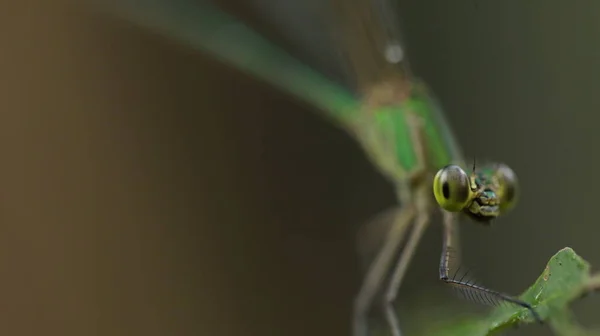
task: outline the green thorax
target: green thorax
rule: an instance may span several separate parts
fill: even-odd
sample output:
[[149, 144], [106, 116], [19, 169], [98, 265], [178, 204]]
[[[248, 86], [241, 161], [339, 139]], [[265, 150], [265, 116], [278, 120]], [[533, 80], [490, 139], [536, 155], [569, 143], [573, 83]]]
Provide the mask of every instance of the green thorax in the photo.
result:
[[[418, 167], [417, 155], [411, 134], [410, 124], [407, 118], [407, 113], [413, 113], [421, 119], [423, 129], [422, 138], [427, 160], [426, 164], [429, 171], [434, 172], [446, 165], [452, 163], [463, 165], [462, 155], [451, 130], [440, 109], [438, 104], [423, 83], [414, 83], [410, 95], [401, 103], [378, 108], [371, 112], [369, 120], [365, 120], [373, 129], [373, 134], [379, 134], [377, 146], [372, 141], [365, 149], [372, 154], [373, 158], [384, 171], [394, 179], [401, 179]], [[393, 154], [393, 158], [384, 156]], [[375, 146], [387, 148], [372, 148]], [[359, 127], [365, 127], [364, 123]], [[370, 141], [363, 138], [362, 141]]]

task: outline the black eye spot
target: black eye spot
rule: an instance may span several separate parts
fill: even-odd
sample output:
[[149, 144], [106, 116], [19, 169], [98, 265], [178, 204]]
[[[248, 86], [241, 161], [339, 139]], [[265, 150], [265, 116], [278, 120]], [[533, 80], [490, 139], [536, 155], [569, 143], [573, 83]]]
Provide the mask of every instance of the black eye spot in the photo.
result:
[[511, 202], [515, 197], [515, 189], [513, 185], [510, 185], [506, 187], [505, 196], [505, 200], [509, 202]]
[[442, 189], [444, 198], [448, 199], [450, 195], [449, 194], [449, 186], [448, 182], [444, 182], [442, 186]]

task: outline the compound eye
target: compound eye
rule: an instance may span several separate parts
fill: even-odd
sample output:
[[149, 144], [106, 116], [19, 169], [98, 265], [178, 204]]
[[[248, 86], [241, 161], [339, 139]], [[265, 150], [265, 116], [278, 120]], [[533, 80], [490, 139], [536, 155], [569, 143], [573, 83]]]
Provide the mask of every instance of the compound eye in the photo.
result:
[[518, 196], [519, 186], [517, 177], [513, 170], [508, 166], [503, 164], [499, 164], [496, 168], [496, 172], [495, 172], [499, 182], [499, 189], [497, 195], [500, 201], [500, 210], [503, 214], [508, 211], [514, 207], [518, 200]]
[[463, 169], [456, 165], [448, 165], [438, 171], [434, 178], [433, 188], [435, 199], [440, 206], [447, 211], [456, 212], [462, 211], [468, 204], [472, 197], [473, 192], [470, 187], [470, 180], [468, 175]]

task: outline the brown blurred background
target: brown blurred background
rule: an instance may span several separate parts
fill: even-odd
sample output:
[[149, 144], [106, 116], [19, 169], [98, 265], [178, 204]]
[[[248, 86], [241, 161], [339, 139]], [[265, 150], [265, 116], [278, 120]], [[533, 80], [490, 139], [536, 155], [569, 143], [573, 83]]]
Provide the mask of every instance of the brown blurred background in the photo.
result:
[[[361, 279], [354, 250], [355, 233], [361, 223], [394, 202], [392, 190], [346, 134], [317, 117], [311, 107], [189, 48], [129, 24], [76, 6], [32, 0], [4, 5], [0, 13], [0, 104], [0, 228], [0, 335], [348, 335], [351, 301]], [[600, 51], [599, 2], [528, 1], [524, 2], [426, 0], [402, 2], [402, 11], [410, 57], [416, 72], [430, 83], [444, 107], [467, 155], [505, 161], [517, 171], [522, 184], [522, 199], [514, 212], [486, 230], [464, 221], [462, 239], [466, 265], [472, 266], [483, 284], [511, 293], [520, 293], [541, 273], [549, 256], [568, 245], [597, 267], [600, 263], [597, 191], [600, 187], [597, 168]], [[462, 312], [486, 311], [451, 296], [436, 279], [442, 232], [434, 222], [425, 236], [399, 295], [407, 333], [452, 308]], [[264, 1], [227, 5], [273, 32], [273, 36], [327, 65], [328, 45], [310, 38], [320, 26], [302, 23], [320, 10], [313, 0], [303, 5]], [[579, 319], [587, 325], [597, 324], [598, 299], [589, 298], [574, 305]], [[547, 335], [545, 327], [529, 326], [508, 334], [521, 335]]]

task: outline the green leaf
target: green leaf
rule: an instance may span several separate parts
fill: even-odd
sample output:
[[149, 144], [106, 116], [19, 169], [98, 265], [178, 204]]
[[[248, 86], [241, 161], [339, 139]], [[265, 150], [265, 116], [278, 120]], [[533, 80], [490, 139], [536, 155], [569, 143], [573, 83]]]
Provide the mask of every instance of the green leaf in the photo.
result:
[[[590, 265], [570, 248], [563, 248], [550, 259], [542, 273], [534, 284], [519, 297], [524, 301], [530, 303], [543, 320], [548, 323], [556, 335], [575, 336], [581, 335], [591, 336], [596, 335], [600, 336], [600, 331], [588, 331], [582, 328], [575, 320], [569, 308], [569, 303], [596, 288], [600, 285], [600, 275], [592, 277], [590, 273]], [[487, 317], [466, 319], [442, 326], [438, 325], [425, 331], [424, 335], [452, 336], [456, 335], [467, 336], [476, 336], [493, 335], [508, 327], [513, 327], [527, 323], [537, 323], [529, 310], [518, 306], [508, 304], [497, 308], [490, 313]]]

